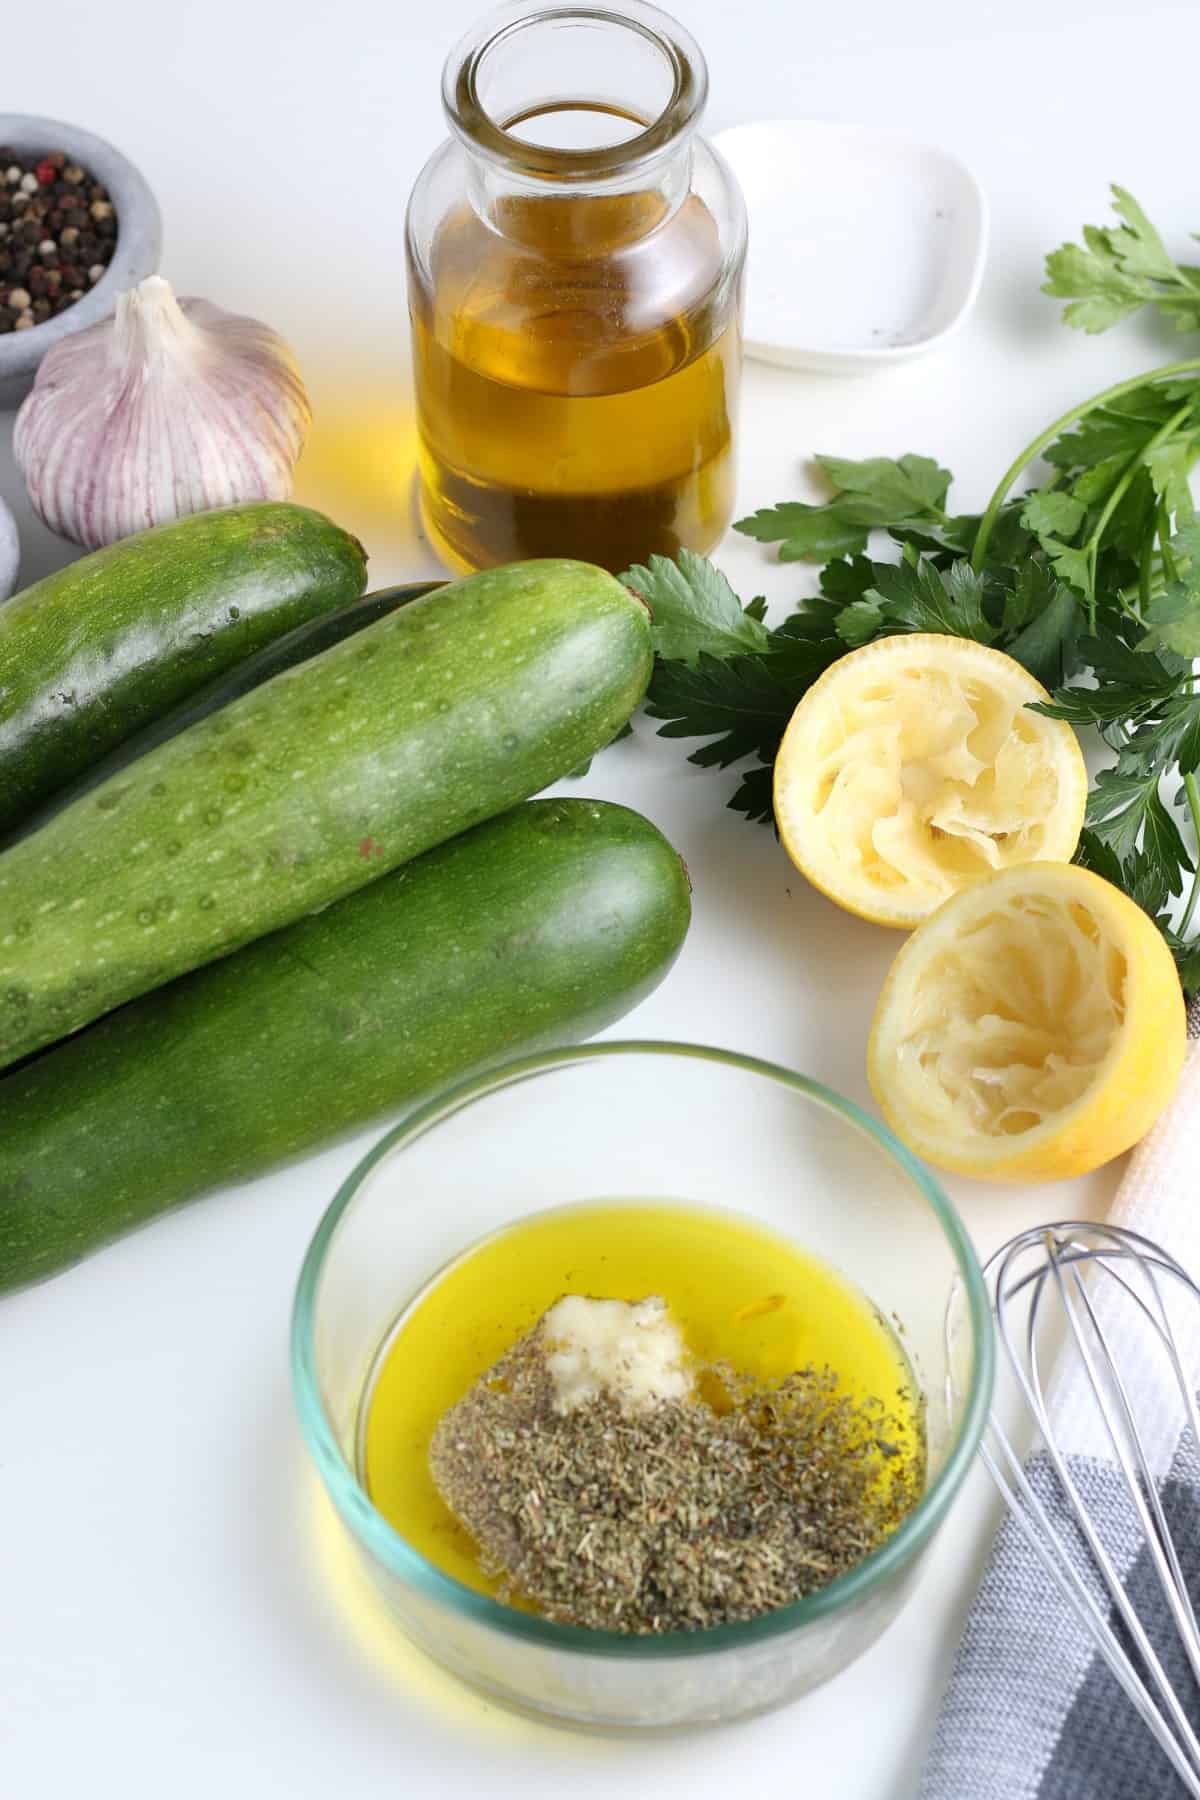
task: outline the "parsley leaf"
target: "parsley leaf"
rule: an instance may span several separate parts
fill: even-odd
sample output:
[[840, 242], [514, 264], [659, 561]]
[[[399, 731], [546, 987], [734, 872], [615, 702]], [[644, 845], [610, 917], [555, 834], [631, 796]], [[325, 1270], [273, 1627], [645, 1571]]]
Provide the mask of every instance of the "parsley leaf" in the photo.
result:
[[815, 458], [835, 491], [833, 499], [819, 506], [792, 501], [761, 510], [735, 523], [736, 530], [761, 542], [780, 543], [780, 561], [824, 560], [865, 550], [871, 529], [924, 528], [935, 531], [949, 524], [942, 510], [952, 476], [929, 458], [909, 454], [898, 459], [876, 458], [860, 461], [824, 456]]
[[929, 458], [910, 454], [896, 460], [878, 458], [856, 461], [820, 455], [815, 459], [846, 504], [852, 501], [862, 502], [896, 520], [941, 512], [952, 480], [951, 473]]
[[1149, 629], [1145, 642], [1189, 659], [1200, 657], [1200, 576], [1194, 581], [1176, 581], [1169, 584], [1147, 609], [1145, 617]]
[[1004, 625], [1007, 633], [999, 645], [1046, 687], [1052, 689], [1073, 673], [1077, 663], [1076, 648], [1081, 616], [1075, 596], [1067, 586], [1055, 580], [1043, 566], [1028, 562], [1019, 569], [1014, 586], [1005, 595]]
[[993, 643], [996, 632], [983, 613], [983, 582], [966, 561], [956, 561], [945, 574], [923, 559], [914, 564], [880, 565], [875, 566], [874, 583], [862, 599], [876, 610], [882, 631], [930, 632], [971, 638], [983, 643]]
[[780, 542], [780, 561], [821, 560], [866, 548], [868, 528], [859, 521], [845, 520], [835, 501], [819, 506], [796, 502], [785, 502], [737, 521], [734, 528], [743, 534], [764, 542]]
[[1131, 194], [1113, 184], [1114, 209], [1122, 223], [1106, 228], [1085, 226], [1083, 247], [1069, 242], [1047, 256], [1045, 294], [1070, 300], [1062, 315], [1068, 324], [1090, 333], [1102, 332], [1150, 303], [1182, 331], [1200, 329], [1200, 270], [1177, 264], [1169, 255], [1159, 234]]
[[1044, 543], [1049, 539], [1073, 534], [1082, 522], [1087, 509], [1082, 501], [1071, 494], [1048, 489], [1034, 490], [1027, 498], [1022, 511], [1022, 523]]
[[1164, 935], [1175, 958], [1185, 996], [1190, 1001], [1200, 994], [1200, 939], [1186, 941], [1169, 927], [1164, 930]]
[[772, 766], [760, 764], [749, 769], [744, 773], [739, 786], [728, 803], [730, 809], [743, 813], [752, 822], [774, 825], [773, 784], [774, 771]]
[[1161, 771], [1125, 770], [1119, 767], [1100, 771], [1088, 799], [1086, 819], [1095, 837], [1108, 847], [1123, 865], [1131, 862], [1144, 836], [1146, 855], [1161, 867], [1167, 892], [1172, 895], [1182, 892], [1182, 871], [1192, 872], [1193, 865], [1180, 834], [1161, 797], [1159, 789]]
[[754, 601], [744, 609], [723, 573], [705, 558], [683, 548], [675, 562], [661, 555], [651, 556], [647, 565], [634, 565], [618, 578], [648, 603], [653, 617], [652, 636], [657, 655], [693, 666], [701, 655], [724, 656], [765, 648], [769, 636], [762, 619], [765, 602]]
[[[1169, 768], [1174, 763], [1181, 775], [1193, 774], [1200, 768], [1200, 693], [1173, 698], [1163, 709], [1153, 728], [1154, 752], [1160, 766]], [[1131, 742], [1135, 748], [1141, 748], [1136, 732]]]
[[746, 755], [757, 754], [765, 761], [772, 760], [800, 694], [784, 668], [772, 669], [770, 657], [739, 655], [725, 660], [702, 653], [693, 668], [679, 663], [660, 663], [654, 674], [646, 708], [651, 717], [663, 721], [658, 734], [665, 737], [703, 737], [710, 740], [689, 754], [689, 760], [701, 766], [726, 767]]

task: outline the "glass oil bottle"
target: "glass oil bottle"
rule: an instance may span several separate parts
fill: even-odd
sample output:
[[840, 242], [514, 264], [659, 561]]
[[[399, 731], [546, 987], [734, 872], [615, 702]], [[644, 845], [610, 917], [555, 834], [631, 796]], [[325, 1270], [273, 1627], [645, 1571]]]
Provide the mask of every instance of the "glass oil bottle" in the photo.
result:
[[656, 8], [627, 0], [620, 12], [589, 6], [505, 7], [470, 34], [448, 59], [442, 92], [453, 135], [424, 169], [410, 203], [407, 240], [423, 517], [434, 546], [452, 569], [471, 570], [530, 556], [572, 556], [619, 571], [651, 554], [710, 550], [730, 522], [733, 504], [745, 213], [733, 176], [695, 131], [708, 85], [703, 57], [686, 32]]

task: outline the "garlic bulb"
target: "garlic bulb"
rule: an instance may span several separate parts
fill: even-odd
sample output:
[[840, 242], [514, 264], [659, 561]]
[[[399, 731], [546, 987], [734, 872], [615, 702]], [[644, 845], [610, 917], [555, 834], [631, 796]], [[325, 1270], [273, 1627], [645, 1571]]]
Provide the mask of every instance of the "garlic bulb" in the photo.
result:
[[230, 314], [202, 299], [176, 299], [168, 281], [152, 276], [118, 298], [114, 317], [64, 339], [47, 353], [15, 423], [14, 452], [34, 509], [50, 530], [92, 549], [186, 514], [245, 501], [287, 499], [312, 412], [291, 352], [276, 332], [258, 321]]

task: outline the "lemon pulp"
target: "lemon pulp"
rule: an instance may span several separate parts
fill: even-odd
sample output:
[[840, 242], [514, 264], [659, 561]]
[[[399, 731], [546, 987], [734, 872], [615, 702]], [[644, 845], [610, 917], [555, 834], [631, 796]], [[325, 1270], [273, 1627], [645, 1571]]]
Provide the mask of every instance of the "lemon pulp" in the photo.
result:
[[799, 702], [782, 741], [775, 765], [775, 812], [783, 844], [799, 869], [835, 902], [876, 922], [904, 927], [917, 924], [954, 892], [1003, 868], [1039, 859], [1068, 859], [1075, 850], [1083, 820], [1087, 786], [1086, 768], [1071, 726], [1030, 711], [1031, 703], [1048, 699], [1045, 689], [1011, 656], [975, 642], [930, 633], [881, 639], [839, 659]]
[[1156, 925], [1134, 901], [1092, 872], [1073, 865], [1037, 863], [1004, 872], [952, 898], [914, 933], [897, 956], [877, 1006], [867, 1055], [870, 1083], [891, 1126], [917, 1154], [946, 1168], [999, 1179], [1051, 1179], [1084, 1173], [1126, 1150], [1147, 1131], [1170, 1098], [1184, 1059], [1186, 1027], [1182, 992], [1170, 953]]
[[470, 1248], [419, 1295], [386, 1338], [364, 1396], [359, 1435], [360, 1476], [376, 1508], [413, 1547], [446, 1573], [486, 1594], [496, 1588], [479, 1570], [474, 1542], [442, 1501], [428, 1468], [429, 1444], [439, 1418], [566, 1292], [635, 1302], [655, 1293], [665, 1300], [691, 1354], [700, 1362], [726, 1361], [765, 1384], [808, 1365], [832, 1368], [849, 1398], [883, 1402], [899, 1458], [890, 1468], [924, 1466], [924, 1443], [918, 1387], [897, 1337], [862, 1293], [828, 1265], [745, 1216], [681, 1204], [600, 1201], [537, 1213]]

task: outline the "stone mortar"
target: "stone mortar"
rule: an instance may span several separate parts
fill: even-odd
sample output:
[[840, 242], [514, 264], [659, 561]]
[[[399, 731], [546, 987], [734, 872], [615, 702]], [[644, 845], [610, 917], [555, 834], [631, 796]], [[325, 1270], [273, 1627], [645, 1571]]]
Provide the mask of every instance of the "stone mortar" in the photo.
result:
[[0, 337], [0, 410], [16, 407], [28, 392], [44, 354], [64, 337], [99, 322], [113, 312], [117, 296], [159, 269], [163, 223], [157, 201], [142, 175], [119, 151], [95, 134], [56, 120], [25, 115], [0, 113], [0, 143], [26, 154], [61, 150], [107, 188], [117, 214], [118, 232], [113, 258], [101, 280], [72, 307], [39, 325]]

